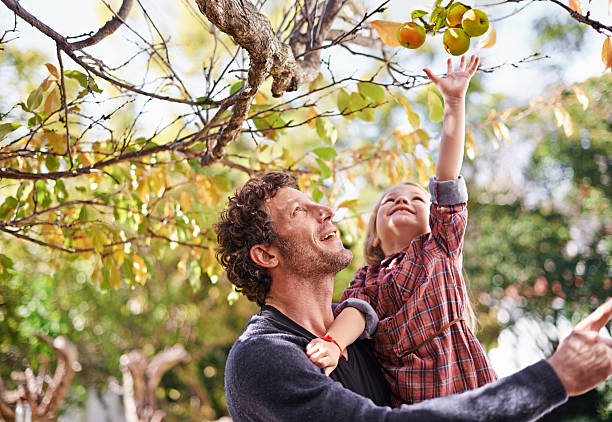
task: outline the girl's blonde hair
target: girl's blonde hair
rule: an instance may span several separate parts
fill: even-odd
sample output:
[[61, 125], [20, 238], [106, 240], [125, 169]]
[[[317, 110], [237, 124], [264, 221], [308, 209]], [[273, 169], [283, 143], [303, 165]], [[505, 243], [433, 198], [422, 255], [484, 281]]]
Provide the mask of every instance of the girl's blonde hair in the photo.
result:
[[[380, 245], [374, 246], [377, 236], [376, 226], [377, 220], [377, 215], [383, 199], [387, 193], [398, 186], [407, 185], [415, 186], [428, 193], [423, 186], [415, 182], [408, 181], [392, 186], [383, 192], [375, 206], [370, 217], [367, 228], [363, 254], [365, 262], [369, 265], [379, 265], [386, 256]], [[464, 280], [466, 285], [466, 297], [464, 298], [465, 306], [464, 318], [469, 328], [476, 333], [477, 325], [476, 315], [469, 297], [468, 291], [469, 280], [466, 273], [462, 267], [462, 272], [464, 276]]]

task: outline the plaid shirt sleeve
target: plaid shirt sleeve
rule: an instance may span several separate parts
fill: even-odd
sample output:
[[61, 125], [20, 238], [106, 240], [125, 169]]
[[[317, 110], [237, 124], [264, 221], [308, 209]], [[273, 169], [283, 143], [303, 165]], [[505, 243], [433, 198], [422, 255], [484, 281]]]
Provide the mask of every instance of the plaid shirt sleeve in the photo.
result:
[[431, 195], [430, 223], [431, 235], [434, 240], [449, 257], [457, 258], [461, 255], [465, 230], [467, 222], [467, 191], [464, 178], [460, 176], [457, 180], [438, 182], [435, 178], [431, 178], [429, 187]]
[[[368, 288], [366, 281], [367, 270], [368, 266], [364, 266], [357, 271], [348, 286], [344, 291], [341, 297], [341, 302], [345, 301], [350, 298], [353, 299], [358, 299], [367, 302], [376, 310], [376, 305], [377, 295], [376, 286], [372, 285]], [[339, 305], [335, 312], [337, 316], [343, 307]]]

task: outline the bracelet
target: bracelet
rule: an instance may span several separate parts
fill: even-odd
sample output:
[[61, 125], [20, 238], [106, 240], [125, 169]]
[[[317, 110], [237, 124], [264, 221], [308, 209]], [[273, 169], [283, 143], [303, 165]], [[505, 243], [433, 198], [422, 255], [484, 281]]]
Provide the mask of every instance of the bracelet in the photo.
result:
[[320, 338], [322, 339], [322, 340], [334, 343], [339, 349], [340, 351], [340, 355], [342, 355], [343, 351], [342, 347], [339, 344], [331, 335], [327, 334], [326, 336]]

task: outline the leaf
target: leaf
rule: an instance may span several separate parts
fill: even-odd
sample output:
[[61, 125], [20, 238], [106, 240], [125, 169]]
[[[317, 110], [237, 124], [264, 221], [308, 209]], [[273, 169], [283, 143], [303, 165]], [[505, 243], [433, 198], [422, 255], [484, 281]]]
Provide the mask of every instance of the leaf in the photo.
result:
[[573, 86], [572, 89], [579, 103], [582, 105], [583, 111], [587, 109], [589, 104], [589, 99], [588, 97], [581, 88], [577, 86]]
[[181, 191], [179, 195], [179, 202], [182, 210], [189, 212], [191, 208], [192, 203], [192, 199], [190, 195], [183, 191]]
[[132, 261], [132, 268], [134, 276], [134, 280], [138, 283], [142, 285], [146, 283], [148, 276], [148, 272], [146, 264], [143, 258], [137, 255], [134, 255]]
[[121, 286], [122, 278], [119, 266], [113, 265], [114, 264], [110, 264], [108, 265], [109, 271], [109, 282], [114, 289], [118, 289]]
[[4, 275], [8, 275], [8, 270], [12, 270], [14, 265], [12, 261], [9, 257], [5, 255], [0, 253], [0, 274]]
[[315, 107], [310, 107], [307, 112], [306, 119], [308, 123], [307, 124], [311, 129], [315, 128], [316, 122], [316, 117], [318, 113]]
[[407, 102], [409, 101], [403, 97], [398, 97], [400, 98], [400, 102], [404, 107], [406, 110], [406, 114], [408, 118], [408, 120], [414, 130], [420, 126], [420, 118], [418, 114], [414, 112], [413, 112], [411, 103]]
[[67, 149], [65, 133], [61, 135], [57, 133], [52, 131], [44, 130], [44, 135], [47, 139], [48, 144], [53, 152], [55, 152], [61, 155], [65, 154]]
[[58, 90], [54, 89], [52, 90], [51, 90], [46, 99], [44, 105], [44, 112], [48, 115], [57, 110], [58, 108], [59, 101], [57, 91]]
[[331, 147], [319, 147], [312, 150], [313, 153], [323, 160], [327, 161], [331, 161], [336, 155], [337, 157], [337, 153], [335, 149]]
[[243, 87], [244, 83], [243, 81], [238, 81], [230, 86], [230, 95], [232, 95]]
[[474, 160], [474, 159], [476, 155], [476, 146], [472, 130], [468, 128], [466, 135], [465, 145], [466, 153], [469, 159]]
[[319, 136], [332, 144], [336, 143], [338, 134], [336, 129], [329, 119], [325, 117], [320, 117], [316, 119], [316, 131]]
[[574, 11], [580, 14], [582, 14], [580, 2], [580, 0], [569, 0], [569, 7]]
[[43, 96], [43, 92], [41, 87], [38, 87], [30, 93], [26, 102], [26, 105], [28, 109], [32, 111], [39, 107], [42, 101]]
[[[352, 111], [350, 107], [350, 95], [343, 89], [341, 89], [338, 94], [337, 103], [340, 114], [350, 113]], [[349, 120], [353, 120], [356, 116], [353, 114], [348, 114], [343, 117]]]
[[266, 94], [260, 89], [259, 89], [256, 94], [254, 98], [254, 103], [260, 105], [262, 105], [267, 104], [268, 100], [268, 98]]
[[0, 219], [4, 219], [9, 218], [11, 213], [15, 210], [18, 204], [18, 200], [14, 197], [10, 196], [0, 205]]
[[397, 29], [403, 24], [396, 22], [380, 20], [375, 20], [370, 22], [370, 24], [374, 29], [377, 33], [382, 42], [387, 45], [393, 47], [399, 47], [400, 45], [396, 37]]
[[507, 126], [502, 122], [501, 121], [497, 121], [493, 123], [493, 129], [494, 133], [498, 140], [503, 140], [508, 146], [510, 143], [509, 130]]
[[353, 208], [360, 204], [360, 199], [358, 198], [354, 198], [356, 199], [348, 199], [341, 202], [335, 206], [336, 209], [345, 208]]
[[0, 140], [1, 140], [7, 135], [22, 126], [18, 123], [12, 122], [13, 123], [8, 123], [0, 124]]
[[360, 82], [356, 85], [358, 85], [358, 90], [361, 95], [366, 98], [371, 100], [376, 103], [380, 103], [384, 102], [385, 94], [384, 89], [380, 86], [376, 84], [369, 82]]
[[481, 48], [481, 49], [493, 47], [496, 43], [496, 32], [491, 25], [488, 30], [479, 40], [477, 46], [477, 48]]
[[443, 120], [444, 114], [444, 110], [442, 102], [439, 96], [435, 93], [433, 89], [428, 89], [427, 94], [427, 105], [429, 109], [430, 113], [429, 115], [429, 119], [434, 122], [439, 122]]
[[312, 197], [315, 202], [319, 203], [323, 197], [323, 194], [318, 188], [315, 181], [313, 180], [310, 181], [312, 192]]
[[104, 251], [104, 246], [109, 240], [105, 233], [97, 226], [93, 225], [89, 230], [91, 241], [94, 249], [98, 254], [102, 254]]
[[66, 77], [77, 80], [80, 85], [84, 88], [99, 93], [103, 92], [97, 85], [94, 79], [83, 73], [79, 71], [73, 70], [68, 70], [63, 73]]
[[332, 175], [331, 170], [321, 159], [317, 158], [316, 160], [319, 166], [320, 173], [321, 179], [322, 180], [329, 178]]
[[78, 220], [81, 222], [86, 222], [90, 221], [89, 210], [88, 212], [88, 207], [87, 205], [83, 205], [79, 213]]
[[411, 18], [413, 21], [418, 18], [425, 16], [429, 13], [427, 12], [422, 10], [418, 10], [418, 9], [411, 12]]
[[604, 73], [609, 67], [612, 71], [612, 42], [610, 38], [611, 37], [607, 37], [603, 44], [602, 51], [602, 60], [605, 66]]
[[55, 66], [54, 65], [50, 63], [46, 63], [45, 65], [50, 74], [56, 78], [59, 79], [59, 73]]

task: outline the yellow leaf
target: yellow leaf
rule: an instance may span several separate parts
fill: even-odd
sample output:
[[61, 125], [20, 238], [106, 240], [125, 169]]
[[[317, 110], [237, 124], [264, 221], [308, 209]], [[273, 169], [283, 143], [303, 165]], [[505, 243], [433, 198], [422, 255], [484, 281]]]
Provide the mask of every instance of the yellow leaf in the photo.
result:
[[576, 12], [582, 14], [580, 3], [580, 0], [569, 0], [569, 7]]
[[564, 133], [566, 137], [570, 137], [574, 132], [574, 126], [573, 121], [568, 113], [566, 111], [566, 117], [564, 121], [563, 128]]
[[146, 282], [148, 277], [148, 272], [147, 267], [142, 257], [137, 255], [133, 255], [132, 265], [135, 281], [143, 286]]
[[417, 129], [420, 125], [420, 119], [419, 115], [414, 112], [413, 112], [411, 103], [408, 102], [405, 98], [400, 96], [399, 99], [401, 104], [405, 107], [408, 120], [411, 125], [413, 129]]
[[182, 210], [186, 211], [184, 212], [189, 212], [191, 208], [192, 200], [190, 195], [183, 191], [181, 191], [179, 197], [179, 202], [181, 206]]
[[489, 29], [480, 39], [477, 45], [477, 48], [483, 48], [481, 49], [493, 47], [496, 43], [496, 31], [491, 27], [489, 27]]
[[356, 199], [352, 199], [343, 201], [340, 203], [336, 205], [336, 209], [345, 208], [349, 208], [357, 206], [359, 204], [360, 200], [358, 198]]
[[44, 133], [47, 139], [49, 145], [52, 151], [61, 154], [65, 154], [67, 148], [66, 143], [66, 139], [65, 134], [61, 135], [55, 132], [45, 130]]
[[[81, 231], [81, 232], [77, 233], [75, 237], [74, 236], [75, 241], [75, 245], [76, 249], [85, 250], [89, 249], [93, 249], [93, 244], [91, 240], [87, 234]], [[83, 257], [87, 258], [91, 256], [93, 252], [78, 252], [83, 254]]]
[[554, 104], [553, 111], [556, 122], [557, 127], [559, 127], [563, 126], [565, 120], [566, 114], [564, 108], [558, 104]]
[[308, 110], [306, 117], [307, 122], [308, 126], [312, 129], [315, 128], [316, 124], [316, 117], [319, 113], [317, 111], [315, 107], [310, 107]]
[[475, 157], [476, 153], [476, 146], [472, 130], [468, 128], [466, 135], [465, 145], [467, 157], [468, 156], [472, 161]]
[[497, 113], [495, 109], [491, 109], [488, 115], [488, 120], [493, 120], [493, 119], [496, 115]]
[[399, 47], [400, 45], [396, 37], [396, 33], [401, 23], [389, 21], [379, 20], [375, 20], [370, 22], [370, 24], [375, 30], [383, 43], [389, 46], [394, 47]]
[[582, 105], [583, 111], [587, 109], [589, 104], [589, 100], [587, 95], [586, 95], [582, 89], [577, 86], [573, 86], [572, 89], [577, 98], [578, 102]]
[[41, 233], [45, 238], [46, 242], [51, 243], [49, 244], [59, 245], [59, 246], [63, 245], [64, 237], [63, 232], [61, 228], [56, 226], [49, 226]]
[[58, 98], [57, 89], [52, 89], [54, 90], [51, 90], [46, 99], [44, 105], [44, 109], [45, 113], [49, 116], [50, 114], [58, 109], [59, 100]]
[[209, 245], [207, 249], [202, 252], [200, 263], [201, 263], [201, 267], [205, 272], [210, 273], [214, 265], [215, 261], [215, 251], [212, 245]]
[[83, 152], [79, 154], [79, 156], [81, 161], [81, 165], [84, 167], [88, 167], [92, 165], [92, 162], [90, 157], [89, 154]]
[[47, 68], [50, 74], [59, 79], [59, 75], [58, 71], [54, 65], [50, 63], [46, 63], [45, 65]]
[[497, 138], [504, 141], [508, 146], [510, 142], [509, 131], [508, 127], [502, 122], [498, 121], [493, 124], [493, 130]]
[[603, 44], [602, 51], [602, 60], [605, 66], [604, 73], [609, 67], [612, 71], [612, 42], [610, 38], [611, 37], [607, 37]]
[[112, 263], [109, 267], [110, 274], [109, 281], [112, 287], [116, 289], [120, 287], [122, 280], [121, 274], [118, 266], [112, 265]]
[[266, 94], [262, 92], [261, 88], [260, 90], [258, 90], [254, 98], [255, 105], [256, 104], [267, 104], [268, 102], [268, 98]]

